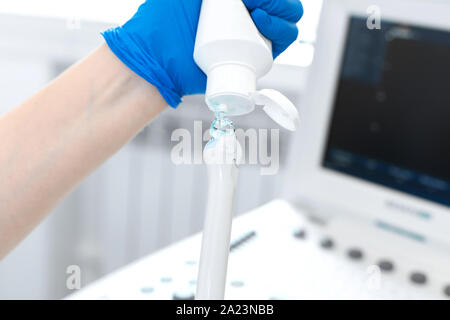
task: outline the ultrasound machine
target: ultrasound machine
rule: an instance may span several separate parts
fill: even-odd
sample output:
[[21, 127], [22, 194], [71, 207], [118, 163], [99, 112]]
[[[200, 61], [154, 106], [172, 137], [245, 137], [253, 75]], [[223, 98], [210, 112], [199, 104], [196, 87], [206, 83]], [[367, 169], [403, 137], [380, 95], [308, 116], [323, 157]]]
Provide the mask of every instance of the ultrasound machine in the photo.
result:
[[[273, 201], [234, 220], [225, 299], [450, 299], [450, 1], [427, 0], [325, 0], [323, 6], [314, 59], [303, 104], [302, 127], [291, 142], [287, 179], [283, 199]], [[198, 234], [123, 268], [68, 297], [72, 299], [194, 299], [201, 238]], [[368, 27], [369, 7], [375, 4], [381, 13], [381, 29]]]

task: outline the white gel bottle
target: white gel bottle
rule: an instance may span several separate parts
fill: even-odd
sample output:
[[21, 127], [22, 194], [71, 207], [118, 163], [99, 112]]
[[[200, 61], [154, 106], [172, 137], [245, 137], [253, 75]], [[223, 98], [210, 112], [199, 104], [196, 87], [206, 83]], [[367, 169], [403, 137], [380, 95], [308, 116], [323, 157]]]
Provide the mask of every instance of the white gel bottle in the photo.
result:
[[[242, 0], [203, 0], [200, 16], [194, 53], [194, 59], [198, 65], [207, 75], [207, 87], [205, 97], [206, 104], [217, 115], [223, 117], [243, 115], [252, 112], [256, 106], [261, 106], [268, 116], [284, 128], [293, 131], [297, 128], [299, 121], [298, 112], [293, 104], [279, 92], [271, 89], [256, 90], [257, 80], [270, 71], [273, 61], [271, 42], [260, 34]], [[198, 278], [196, 299], [224, 299], [231, 226], [234, 190], [237, 176], [239, 155], [234, 150], [241, 150], [233, 131], [230, 135], [225, 135], [213, 140], [206, 146], [204, 154], [209, 161], [208, 166], [209, 185], [208, 202], [204, 228]], [[211, 160], [221, 158], [225, 153], [236, 160], [234, 163], [215, 163]]]
[[234, 116], [247, 114], [253, 111], [256, 105], [263, 106], [267, 114], [277, 123], [289, 130], [295, 130], [299, 122], [298, 112], [292, 103], [279, 92], [268, 89], [257, 91], [256, 86], [257, 80], [271, 70], [273, 62], [272, 47], [271, 42], [262, 36], [253, 22], [247, 9], [241, 0], [203, 0], [198, 28], [194, 53], [194, 60], [207, 76], [206, 102], [209, 108], [216, 113], [220, 111], [227, 116]]

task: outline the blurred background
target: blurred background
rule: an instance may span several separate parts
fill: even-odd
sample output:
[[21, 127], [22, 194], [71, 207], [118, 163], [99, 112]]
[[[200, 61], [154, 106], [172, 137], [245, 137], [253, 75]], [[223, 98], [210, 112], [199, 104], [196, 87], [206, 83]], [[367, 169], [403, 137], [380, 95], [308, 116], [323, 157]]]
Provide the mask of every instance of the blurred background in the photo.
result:
[[[207, 130], [212, 119], [201, 96], [187, 98], [177, 111], [168, 110], [159, 118], [86, 180], [54, 210], [50, 217], [17, 248], [0, 263], [0, 299], [59, 299], [70, 293], [66, 288], [66, 268], [70, 265], [81, 266], [83, 286], [126, 264], [197, 232], [202, 228], [207, 184], [205, 167], [201, 165], [174, 165], [170, 159], [170, 152], [174, 144], [170, 139], [174, 129], [185, 128], [192, 132], [195, 120], [203, 120], [203, 131]], [[102, 42], [101, 31], [124, 22], [133, 14], [142, 0], [1, 0], [0, 5], [0, 112], [4, 113], [19, 104], [75, 62], [85, 56]], [[271, 73], [262, 80], [261, 86], [277, 88], [285, 93], [295, 102], [299, 103], [308, 68], [313, 58], [316, 27], [319, 17], [322, 0], [302, 0], [306, 14], [300, 24], [300, 39], [280, 57]], [[240, 214], [267, 202], [279, 195], [288, 135], [281, 132], [280, 172], [273, 176], [261, 176], [258, 165], [245, 165], [240, 173], [236, 203], [236, 214]], [[250, 119], [244, 116], [236, 121], [238, 128], [254, 127], [270, 128], [271, 124], [263, 114], [255, 112]]]

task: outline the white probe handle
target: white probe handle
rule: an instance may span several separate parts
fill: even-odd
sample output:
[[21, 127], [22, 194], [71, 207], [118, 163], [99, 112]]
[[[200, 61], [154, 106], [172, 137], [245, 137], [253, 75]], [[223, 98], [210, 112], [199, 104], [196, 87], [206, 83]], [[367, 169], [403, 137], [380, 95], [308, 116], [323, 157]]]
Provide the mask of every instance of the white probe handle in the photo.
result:
[[202, 241], [202, 245], [197, 284], [196, 300], [220, 300], [224, 299], [228, 260], [230, 244], [230, 237], [233, 213], [233, 204], [234, 194], [238, 173], [238, 168], [236, 163], [220, 164], [211, 163], [207, 165], [208, 171], [209, 188], [206, 214]]

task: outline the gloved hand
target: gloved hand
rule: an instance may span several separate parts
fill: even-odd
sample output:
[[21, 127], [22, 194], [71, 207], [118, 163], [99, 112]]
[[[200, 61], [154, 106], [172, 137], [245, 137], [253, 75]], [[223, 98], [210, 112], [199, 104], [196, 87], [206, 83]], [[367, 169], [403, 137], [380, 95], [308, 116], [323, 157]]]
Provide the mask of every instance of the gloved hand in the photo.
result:
[[[105, 31], [103, 35], [109, 47], [120, 60], [137, 74], [156, 87], [169, 105], [176, 108], [184, 95], [205, 93], [206, 87], [206, 77], [193, 60], [194, 47], [201, 5], [201, 0], [147, 0], [139, 8], [136, 14], [123, 26]], [[299, 0], [242, 0], [250, 11], [255, 24], [263, 35], [272, 41], [274, 58], [284, 51], [297, 37], [298, 33], [296, 24], [301, 18], [303, 14], [303, 8]]]

